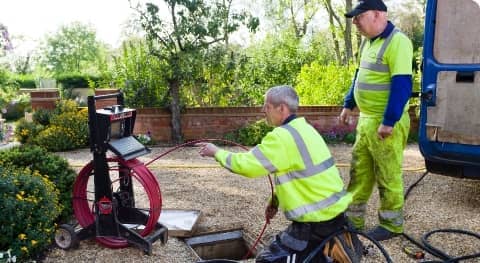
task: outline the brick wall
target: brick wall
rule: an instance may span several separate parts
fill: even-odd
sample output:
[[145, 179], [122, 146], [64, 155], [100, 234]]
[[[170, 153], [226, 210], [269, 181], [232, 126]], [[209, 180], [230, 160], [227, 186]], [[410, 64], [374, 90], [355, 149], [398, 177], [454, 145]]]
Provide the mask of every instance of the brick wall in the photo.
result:
[[[188, 108], [183, 112], [181, 121], [183, 134], [185, 141], [206, 138], [221, 138], [227, 133], [238, 129], [248, 124], [264, 118], [264, 114], [261, 111], [261, 107], [213, 107], [209, 108]], [[349, 132], [354, 131], [357, 121], [358, 114], [356, 113], [348, 126], [339, 124], [338, 117], [341, 111], [342, 107], [338, 106], [306, 106], [299, 109], [298, 115], [304, 117], [318, 130], [323, 133], [328, 132]], [[137, 118], [134, 131], [137, 134], [151, 132], [153, 138], [158, 141], [163, 142], [169, 142], [171, 138], [170, 114], [166, 109], [152, 108], [137, 109]], [[418, 128], [418, 121], [413, 110], [410, 111], [411, 121], [411, 131], [416, 132]]]
[[[261, 111], [261, 107], [208, 107], [204, 108], [188, 108], [183, 111], [181, 117], [181, 121], [183, 134], [185, 141], [206, 138], [221, 138], [227, 133], [238, 129], [248, 124], [264, 118], [264, 114]], [[144, 134], [150, 131], [153, 138], [157, 141], [166, 143], [171, 141], [171, 116], [168, 110], [161, 108], [143, 108], [137, 110], [137, 117], [134, 129], [135, 134]], [[358, 113], [356, 114], [348, 126], [338, 124], [338, 117], [341, 111], [341, 106], [304, 106], [299, 109], [298, 115], [303, 116], [318, 130], [323, 133], [332, 131], [337, 132], [342, 131], [349, 132], [354, 130], [357, 122]], [[34, 96], [39, 96], [32, 93], [32, 109], [45, 108], [54, 108], [55, 102], [53, 98], [58, 99], [58, 92], [50, 95], [42, 94], [40, 99], [33, 100]], [[418, 129], [418, 120], [413, 109], [410, 111], [411, 121], [411, 131], [415, 133]], [[107, 101], [102, 101], [97, 107], [102, 106]], [[104, 91], [101, 93], [114, 93], [115, 91]], [[116, 101], [112, 101], [109, 105], [116, 104]]]

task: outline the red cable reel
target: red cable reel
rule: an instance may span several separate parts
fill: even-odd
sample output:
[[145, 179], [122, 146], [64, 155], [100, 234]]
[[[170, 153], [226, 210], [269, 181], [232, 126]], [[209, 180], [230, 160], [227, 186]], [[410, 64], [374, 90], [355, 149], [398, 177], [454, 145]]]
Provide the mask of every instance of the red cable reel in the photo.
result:
[[[137, 208], [148, 214], [148, 220], [142, 225], [128, 226], [129, 228], [134, 229], [142, 236], [146, 236], [154, 230], [160, 215], [162, 203], [160, 188], [158, 183], [155, 177], [143, 163], [136, 159], [125, 161], [117, 157], [107, 158], [110, 177], [114, 176], [120, 164], [129, 170], [128, 174], [135, 189], [135, 205], [142, 202], [142, 208]], [[80, 171], [75, 181], [73, 189], [73, 207], [75, 216], [81, 226], [85, 228], [95, 222], [94, 199], [93, 160]], [[109, 248], [123, 248], [128, 246], [127, 240], [123, 238], [109, 237], [96, 237], [97, 242]], [[111, 178], [112, 184], [112, 192], [115, 194], [116, 191], [113, 187], [123, 178]], [[102, 205], [107, 206], [111, 200], [104, 199]], [[137, 194], [140, 190], [141, 194]]]

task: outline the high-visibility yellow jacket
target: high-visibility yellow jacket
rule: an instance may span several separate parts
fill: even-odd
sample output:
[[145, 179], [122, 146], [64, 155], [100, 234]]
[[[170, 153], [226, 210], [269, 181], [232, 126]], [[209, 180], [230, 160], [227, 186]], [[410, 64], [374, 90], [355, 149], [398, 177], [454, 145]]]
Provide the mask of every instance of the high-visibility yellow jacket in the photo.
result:
[[216, 160], [223, 166], [235, 173], [252, 178], [274, 174], [275, 190], [279, 204], [279, 208], [283, 210], [287, 219], [299, 222], [322, 222], [332, 219], [346, 210], [352, 199], [351, 194], [345, 191], [343, 182], [335, 165], [332, 157], [321, 135], [303, 118], [296, 118], [288, 123], [276, 128], [265, 136], [260, 144], [245, 153], [234, 153], [219, 149], [215, 155]]
[[[395, 75], [412, 75], [412, 68], [411, 64], [413, 51], [412, 45], [408, 37], [401, 32], [395, 27], [387, 38], [378, 38], [373, 41], [364, 40], [360, 49], [361, 59], [358, 73], [354, 85], [354, 91], [355, 101], [360, 111], [361, 116], [372, 117], [382, 117], [389, 99], [391, 86], [391, 78]], [[404, 114], [408, 111], [409, 106], [407, 102], [404, 108]]]

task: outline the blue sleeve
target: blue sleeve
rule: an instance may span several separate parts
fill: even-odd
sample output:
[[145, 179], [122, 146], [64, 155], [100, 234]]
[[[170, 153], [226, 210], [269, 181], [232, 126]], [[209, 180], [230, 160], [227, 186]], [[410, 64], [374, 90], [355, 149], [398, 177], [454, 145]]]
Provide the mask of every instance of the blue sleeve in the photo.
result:
[[357, 69], [354, 76], [352, 83], [349, 90], [345, 96], [344, 98], [344, 102], [343, 106], [344, 108], [353, 109], [356, 107], [356, 104], [354, 96], [354, 85], [357, 77], [358, 69]]
[[408, 101], [411, 95], [412, 89], [412, 75], [396, 75], [392, 77], [391, 85], [391, 89], [389, 97], [388, 102], [384, 115], [383, 123], [384, 125], [393, 127], [396, 122], [400, 119], [403, 113], [405, 105]]

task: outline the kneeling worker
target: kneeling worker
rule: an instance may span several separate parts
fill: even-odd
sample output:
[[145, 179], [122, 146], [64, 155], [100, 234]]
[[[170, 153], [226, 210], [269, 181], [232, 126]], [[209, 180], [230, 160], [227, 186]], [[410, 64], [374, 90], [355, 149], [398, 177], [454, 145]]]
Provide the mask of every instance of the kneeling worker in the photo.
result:
[[[273, 174], [275, 185], [275, 198], [268, 203], [265, 213], [268, 220], [273, 218], [279, 208], [283, 211], [286, 218], [292, 222], [285, 230], [276, 235], [274, 239], [256, 258], [256, 262], [302, 262], [320, 243], [323, 239], [339, 230], [344, 229], [347, 223], [344, 213], [352, 199], [351, 195], [344, 190], [344, 185], [330, 152], [320, 134], [302, 117], [297, 117], [296, 113], [299, 105], [299, 97], [291, 86], [278, 86], [269, 89], [266, 93], [263, 108], [268, 123], [276, 127], [263, 138], [262, 142], [247, 152], [241, 153], [234, 153], [223, 150], [210, 143], [203, 144], [199, 155], [213, 157], [224, 167], [235, 173], [252, 178]], [[334, 262], [359, 262], [361, 254], [359, 250], [361, 246], [356, 236], [346, 234], [340, 238], [343, 242], [335, 242], [343, 248], [337, 250], [345, 251], [342, 256], [330, 249], [322, 254], [315, 257], [313, 262], [327, 262], [326, 255]]]

